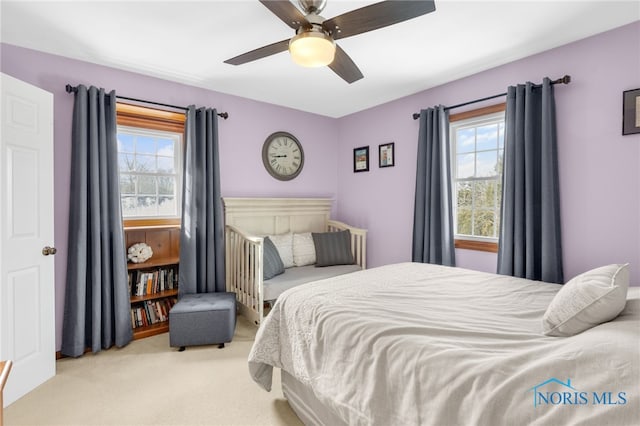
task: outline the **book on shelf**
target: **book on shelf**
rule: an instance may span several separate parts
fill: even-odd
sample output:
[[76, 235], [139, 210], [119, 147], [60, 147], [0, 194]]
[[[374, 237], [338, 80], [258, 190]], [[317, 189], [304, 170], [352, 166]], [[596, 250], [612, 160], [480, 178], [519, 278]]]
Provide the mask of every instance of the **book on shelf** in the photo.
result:
[[148, 320], [149, 325], [150, 324], [154, 324], [158, 322], [158, 319], [155, 313], [155, 310], [152, 301], [147, 301], [144, 305], [145, 311], [145, 315]]
[[177, 301], [177, 297], [167, 297], [167, 298], [156, 300], [148, 300], [143, 302], [139, 302], [131, 308], [131, 318], [133, 328], [143, 327], [159, 323], [168, 321], [169, 317], [169, 312], [171, 308]]
[[144, 296], [178, 288], [178, 276], [175, 265], [174, 267], [165, 267], [150, 271], [129, 271], [129, 287], [131, 296]]

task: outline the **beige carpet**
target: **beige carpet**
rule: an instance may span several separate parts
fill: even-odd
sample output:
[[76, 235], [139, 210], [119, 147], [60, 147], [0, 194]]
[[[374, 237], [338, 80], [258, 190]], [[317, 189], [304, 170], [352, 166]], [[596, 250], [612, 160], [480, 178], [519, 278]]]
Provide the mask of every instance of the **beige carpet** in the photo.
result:
[[268, 393], [253, 382], [248, 373], [247, 359], [257, 328], [239, 316], [234, 340], [223, 349], [212, 346], [189, 347], [183, 353], [169, 347], [169, 333], [135, 341], [121, 349], [111, 349], [95, 355], [89, 354], [77, 359], [67, 358], [57, 361], [57, 375], [5, 409], [4, 416], [5, 425], [185, 425], [302, 425], [282, 395], [279, 371], [274, 376], [273, 390]]

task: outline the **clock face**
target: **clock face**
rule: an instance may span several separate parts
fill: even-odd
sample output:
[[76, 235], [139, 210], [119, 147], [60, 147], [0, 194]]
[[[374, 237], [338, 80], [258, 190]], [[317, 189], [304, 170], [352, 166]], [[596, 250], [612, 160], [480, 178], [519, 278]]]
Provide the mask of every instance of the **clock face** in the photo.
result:
[[294, 178], [301, 172], [304, 162], [304, 153], [300, 142], [291, 134], [284, 132], [276, 132], [268, 137], [263, 145], [262, 156], [263, 162], [266, 169], [274, 178], [281, 180], [290, 180]]

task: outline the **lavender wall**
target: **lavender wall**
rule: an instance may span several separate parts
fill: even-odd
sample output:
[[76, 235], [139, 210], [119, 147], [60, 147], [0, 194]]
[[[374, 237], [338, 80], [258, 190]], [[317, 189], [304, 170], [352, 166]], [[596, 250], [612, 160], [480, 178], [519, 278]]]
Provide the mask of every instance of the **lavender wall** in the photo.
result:
[[[506, 86], [528, 80], [539, 82], [543, 76], [557, 77], [570, 73], [574, 82], [556, 89], [557, 102], [565, 276], [569, 278], [592, 267], [615, 262], [631, 262], [632, 283], [640, 286], [640, 135], [621, 136], [621, 91], [640, 87], [640, 53], [636, 47], [640, 36], [640, 23], [636, 23], [337, 120], [128, 72], [7, 45], [1, 44], [0, 71], [54, 93], [55, 224], [56, 266], [56, 347], [60, 346], [66, 270], [71, 119], [73, 97], [64, 91], [66, 83], [102, 86], [126, 96], [179, 105], [193, 104], [215, 107], [230, 114], [230, 120], [219, 122], [222, 192], [224, 196], [326, 196], [337, 200], [335, 211], [338, 219], [369, 229], [368, 262], [371, 267], [410, 259], [416, 148], [418, 125], [410, 116], [422, 108], [439, 104], [450, 105], [504, 91]], [[298, 137], [304, 145], [306, 158], [304, 171], [292, 182], [279, 182], [270, 177], [261, 164], [261, 145], [267, 135], [278, 130], [290, 131]], [[495, 254], [457, 250], [458, 266], [494, 272], [496, 260]], [[371, 172], [353, 174], [352, 148], [369, 144], [371, 151]], [[391, 141], [396, 143], [396, 167], [382, 169], [377, 168], [377, 145]]]
[[[237, 97], [128, 72], [47, 54], [6, 44], [1, 44], [1, 71], [48, 91], [54, 94], [54, 176], [55, 204], [54, 208], [56, 259], [56, 348], [60, 347], [66, 275], [71, 138], [71, 127], [73, 96], [65, 92], [66, 83], [92, 85], [116, 90], [120, 95], [176, 105], [210, 106], [229, 113], [230, 119], [219, 121], [221, 188], [223, 196], [327, 197], [335, 199], [337, 194], [337, 165], [334, 159], [338, 144], [336, 125], [334, 119]], [[269, 134], [278, 130], [288, 131], [297, 136], [305, 150], [305, 163], [302, 173], [293, 181], [281, 182], [274, 179], [264, 169], [261, 158], [262, 143]]]
[[[640, 87], [640, 21], [629, 25], [493, 69], [340, 119], [338, 123], [340, 146], [339, 165], [338, 215], [344, 220], [369, 229], [368, 260], [370, 267], [411, 259], [411, 249], [418, 124], [410, 116], [421, 109], [439, 104], [452, 105], [506, 91], [506, 86], [527, 81], [540, 82], [543, 77], [557, 78], [567, 74], [573, 77], [570, 85], [555, 86], [558, 124], [561, 205], [565, 274], [568, 279], [588, 269], [610, 263], [631, 262], [631, 284], [640, 285], [640, 134], [621, 136], [622, 91]], [[456, 250], [458, 266], [494, 272], [496, 268], [496, 254], [462, 250]], [[367, 173], [352, 173], [352, 148], [369, 144], [371, 152], [371, 171]], [[378, 169], [378, 144], [395, 141], [397, 165], [391, 168]], [[484, 104], [477, 104], [468, 108], [476, 108]]]

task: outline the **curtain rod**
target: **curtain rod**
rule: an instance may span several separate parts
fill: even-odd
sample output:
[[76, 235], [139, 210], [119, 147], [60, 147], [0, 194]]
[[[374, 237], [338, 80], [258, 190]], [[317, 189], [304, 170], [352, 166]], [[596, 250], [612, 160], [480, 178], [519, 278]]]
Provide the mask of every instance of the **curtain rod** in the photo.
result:
[[[150, 101], [127, 97], [116, 95], [117, 99], [127, 100], [142, 103], [178, 109], [186, 111], [189, 108], [185, 107], [168, 104], [161, 103]], [[68, 83], [66, 86], [66, 92], [69, 93], [74, 92], [72, 93], [77, 93], [77, 87], [72, 86]], [[230, 116], [227, 112], [226, 112], [221, 112], [216, 114], [225, 120]]]
[[[507, 92], [503, 93], [478, 99], [459, 104], [443, 108], [446, 110], [454, 109], [460, 107], [480, 102], [500, 97], [507, 95]], [[558, 79], [551, 82], [552, 85], [561, 83], [564, 84], [568, 84], [572, 81], [570, 75], [566, 75]], [[413, 113], [413, 119], [415, 120], [420, 117], [420, 113]], [[542, 85], [535, 85], [536, 87], [540, 87]]]

